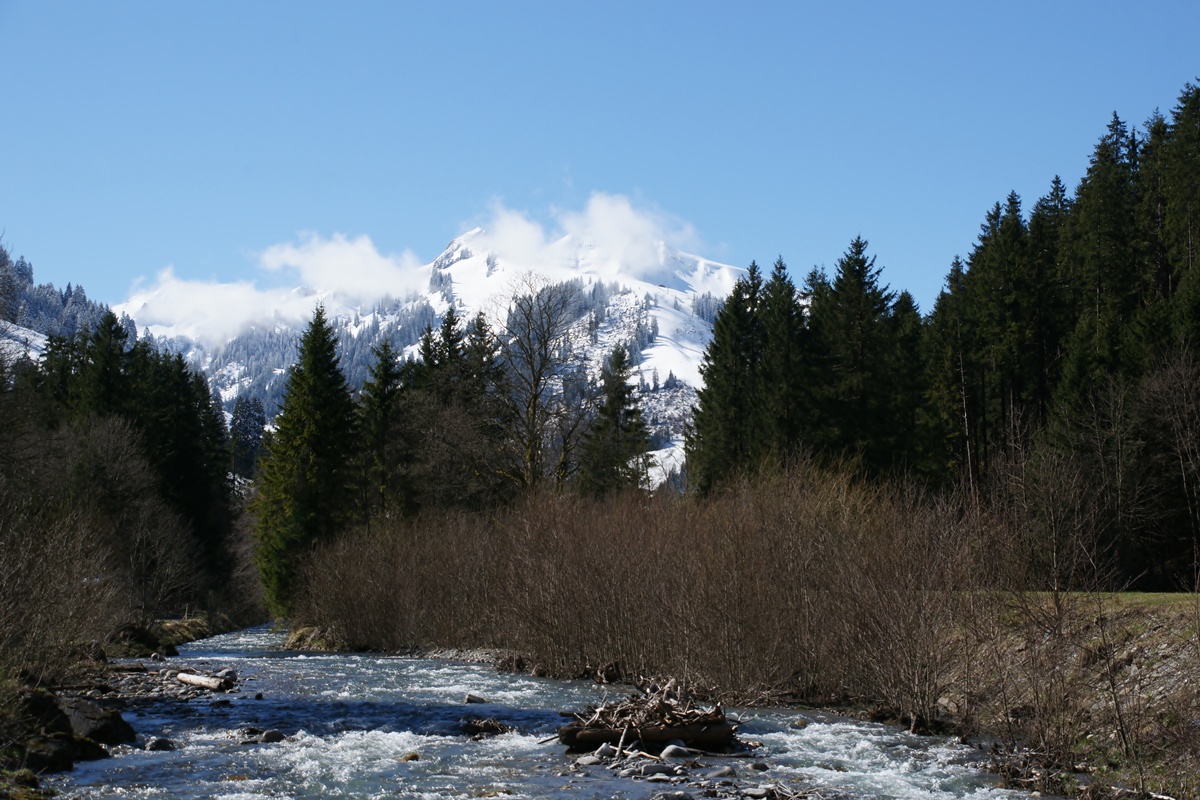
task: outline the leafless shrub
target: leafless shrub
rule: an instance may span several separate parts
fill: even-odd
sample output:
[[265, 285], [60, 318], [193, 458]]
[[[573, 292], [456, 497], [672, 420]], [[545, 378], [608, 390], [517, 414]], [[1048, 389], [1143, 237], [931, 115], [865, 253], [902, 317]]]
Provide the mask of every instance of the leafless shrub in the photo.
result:
[[1167, 450], [1179, 479], [1187, 505], [1194, 543], [1200, 548], [1200, 365], [1189, 349], [1184, 349], [1165, 360], [1147, 376], [1142, 385], [1145, 404], [1155, 410], [1157, 416], [1167, 429]]
[[542, 491], [498, 515], [445, 515], [382, 525], [317, 552], [309, 563], [301, 619], [325, 626], [352, 646], [390, 648], [420, 645], [508, 647], [520, 651], [549, 672], [568, 675], [601, 672], [615, 664], [625, 676], [670, 674], [698, 685], [735, 691], [743, 697], [781, 691], [815, 700], [852, 699], [887, 705], [919, 727], [933, 722], [937, 701], [956, 673], [960, 637], [954, 635], [959, 602], [982, 548], [950, 503], [928, 505], [918, 494], [866, 486], [843, 474], [825, 475], [803, 463], [757, 484], [742, 483], [707, 501], [631, 492], [598, 501], [568, 493]]
[[148, 624], [173, 607], [195, 587], [196, 553], [185, 523], [157, 495], [154, 476], [142, 453], [137, 432], [122, 418], [89, 419], [66, 430], [57, 439], [66, 474], [55, 477], [67, 503], [86, 510], [94, 521], [93, 535], [111, 552], [115, 568], [121, 571], [131, 622]]
[[65, 512], [0, 491], [0, 674], [22, 672], [35, 681], [60, 673], [70, 662], [76, 646], [105, 636], [122, 618], [121, 599], [122, 587], [111, 559], [96, 537], [92, 518], [78, 511]]
[[229, 554], [230, 560], [228, 579], [225, 583], [210, 590], [205, 606], [226, 616], [234, 623], [247, 625], [261, 623], [269, 618], [265, 595], [255, 558], [257, 547], [256, 520], [249, 509], [254, 492], [252, 484], [242, 484], [239, 489], [239, 499], [235, 507], [233, 521], [223, 550]]

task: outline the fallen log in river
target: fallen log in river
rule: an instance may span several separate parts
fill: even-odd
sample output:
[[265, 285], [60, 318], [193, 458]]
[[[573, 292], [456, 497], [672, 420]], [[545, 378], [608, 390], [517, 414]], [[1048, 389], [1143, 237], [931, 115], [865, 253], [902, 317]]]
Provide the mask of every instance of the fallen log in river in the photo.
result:
[[233, 681], [224, 677], [217, 677], [181, 672], [176, 676], [178, 681], [185, 684], [199, 687], [213, 691], [224, 691], [230, 689], [233, 685]]

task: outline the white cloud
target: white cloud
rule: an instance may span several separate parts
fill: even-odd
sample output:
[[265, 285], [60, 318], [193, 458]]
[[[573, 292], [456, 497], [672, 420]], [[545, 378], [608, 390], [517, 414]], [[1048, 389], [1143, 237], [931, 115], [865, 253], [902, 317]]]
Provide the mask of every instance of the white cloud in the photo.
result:
[[479, 245], [496, 253], [500, 259], [534, 271], [569, 266], [571, 260], [582, 252], [590, 268], [601, 273], [621, 274], [659, 283], [665, 269], [669, 272], [672, 267], [664, 262], [663, 244], [678, 250], [691, 251], [699, 246], [699, 238], [690, 223], [652, 207], [635, 207], [628, 197], [597, 192], [591, 195], [583, 210], [553, 210], [554, 225], [548, 227], [500, 203], [494, 204]]
[[284, 289], [262, 289], [248, 281], [224, 283], [180, 278], [171, 266], [159, 271], [150, 287], [135, 285], [132, 297], [115, 310], [130, 314], [140, 328], [149, 327], [157, 332], [173, 335], [186, 335], [210, 343], [222, 342], [235, 335], [253, 322], [274, 317], [289, 322], [296, 322], [311, 314], [315, 301], [313, 297]]
[[[681, 250], [695, 249], [698, 237], [691, 225], [677, 218], [652, 208], [635, 208], [626, 196], [594, 193], [582, 212], [559, 212], [558, 221], [565, 233], [586, 244], [593, 246], [604, 261], [620, 267], [625, 274], [657, 273], [662, 264], [662, 244]], [[649, 274], [643, 274], [639, 277], [653, 277]]]
[[[258, 253], [257, 274], [249, 279], [225, 283], [179, 277], [171, 266], [159, 272], [152, 281], [135, 283], [130, 300], [116, 309], [133, 316], [140, 328], [149, 327], [156, 333], [189, 335], [210, 345], [222, 343], [250, 325], [275, 320], [297, 325], [308, 318], [319, 299], [334, 313], [371, 304], [385, 295], [400, 297], [426, 290], [430, 273], [410, 250], [397, 255], [382, 254], [367, 235], [350, 238], [338, 232], [327, 238], [305, 232], [294, 241], [275, 244]], [[499, 202], [493, 203], [481, 234], [470, 243], [473, 251], [491, 250], [505, 263], [521, 270], [555, 273], [572, 267], [577, 256], [595, 273], [628, 276], [655, 283], [668, 282], [675, 266], [664, 259], [664, 246], [694, 252], [699, 240], [691, 224], [653, 207], [637, 206], [626, 196], [594, 192], [582, 210], [551, 210], [549, 226]]]
[[419, 279], [417, 272], [422, 263], [408, 250], [398, 256], [386, 256], [378, 252], [371, 239], [364, 235], [350, 240], [338, 232], [327, 240], [309, 232], [303, 235], [300, 242], [276, 244], [266, 249], [260, 256], [260, 267], [272, 272], [294, 272], [303, 285], [316, 288], [350, 304], [369, 303], [387, 294], [399, 297], [423, 288], [425, 282]]
[[429, 277], [416, 257], [407, 251], [398, 256], [381, 255], [367, 235], [351, 239], [337, 233], [325, 240], [314, 234], [303, 234], [297, 242], [276, 244], [259, 253], [258, 266], [266, 287], [257, 280], [226, 282], [180, 278], [172, 266], [161, 270], [150, 284], [135, 283], [130, 299], [116, 310], [130, 314], [141, 328], [150, 327], [154, 332], [169, 335], [186, 335], [211, 345], [222, 343], [253, 324], [274, 321], [297, 324], [309, 318], [318, 300], [325, 303], [333, 312], [371, 303], [388, 294], [398, 298], [425, 288]]

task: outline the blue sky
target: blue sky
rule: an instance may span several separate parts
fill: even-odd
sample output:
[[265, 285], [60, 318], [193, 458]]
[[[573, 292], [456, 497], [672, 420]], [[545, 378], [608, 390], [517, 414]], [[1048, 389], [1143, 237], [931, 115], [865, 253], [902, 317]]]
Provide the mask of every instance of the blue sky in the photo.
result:
[[1200, 2], [977, 3], [357, 2], [0, 2], [0, 228], [12, 253], [30, 258], [38, 281], [83, 283], [92, 298], [117, 304], [168, 267], [187, 281], [263, 283], [284, 278], [263, 269], [263, 252], [310, 238], [367, 237], [380, 254], [429, 261], [452, 237], [505, 211], [520, 212], [553, 232], [556, 218], [585, 208], [593, 193], [615, 196], [689, 234], [692, 251], [739, 267], [784, 256], [798, 282], [814, 264], [831, 267], [855, 235], [867, 238], [890, 286], [909, 289], [928, 311], [954, 255], [968, 253], [989, 207], [1015, 189], [1029, 208], [1058, 173], [1073, 189], [1113, 111], [1138, 125], [1157, 107], [1168, 113], [1185, 83], [1200, 74]]

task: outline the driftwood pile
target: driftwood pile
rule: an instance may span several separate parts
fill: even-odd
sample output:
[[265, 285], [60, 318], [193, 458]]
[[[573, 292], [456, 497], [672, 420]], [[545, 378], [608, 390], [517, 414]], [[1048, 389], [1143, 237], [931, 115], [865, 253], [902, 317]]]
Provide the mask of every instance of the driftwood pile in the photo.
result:
[[604, 703], [570, 715], [574, 721], [559, 729], [558, 740], [573, 750], [589, 750], [605, 743], [616, 745], [618, 750], [638, 744], [643, 749], [659, 749], [668, 744], [680, 741], [687, 747], [710, 751], [725, 751], [733, 746], [737, 726], [728, 722], [720, 706], [703, 707], [695, 704], [688, 691], [677, 687], [673, 680], [663, 687], [654, 687], [620, 702]]

